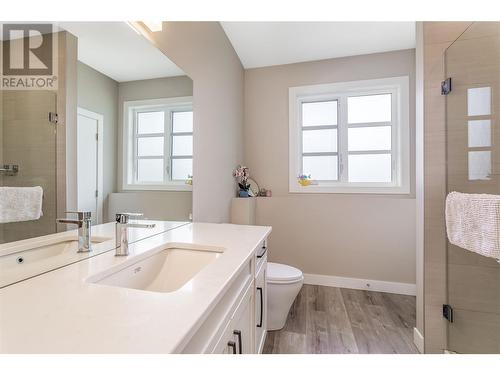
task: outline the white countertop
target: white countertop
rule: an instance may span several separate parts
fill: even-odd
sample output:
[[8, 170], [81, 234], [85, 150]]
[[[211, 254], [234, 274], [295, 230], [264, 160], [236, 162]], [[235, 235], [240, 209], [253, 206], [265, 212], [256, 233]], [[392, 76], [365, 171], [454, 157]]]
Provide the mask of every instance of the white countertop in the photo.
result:
[[[4, 288], [0, 290], [0, 353], [174, 353], [180, 351], [208, 315], [239, 271], [254, 253], [261, 241], [269, 235], [271, 227], [246, 226], [226, 224], [192, 223], [139, 241], [129, 246], [130, 253], [129, 257], [115, 257], [113, 250]], [[149, 252], [153, 253], [173, 243], [224, 248], [224, 253], [203, 269], [189, 282], [177, 291], [169, 293], [160, 293], [95, 284], [85, 282], [89, 277], [125, 262], [132, 257]]]

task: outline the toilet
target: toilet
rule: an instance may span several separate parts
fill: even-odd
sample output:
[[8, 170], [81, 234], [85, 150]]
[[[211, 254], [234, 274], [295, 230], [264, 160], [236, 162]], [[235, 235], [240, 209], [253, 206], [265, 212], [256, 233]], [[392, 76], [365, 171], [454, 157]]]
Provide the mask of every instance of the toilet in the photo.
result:
[[267, 329], [271, 331], [274, 330], [279, 330], [284, 327], [289, 311], [293, 303], [303, 284], [303, 275], [302, 271], [294, 267], [283, 264], [268, 262], [267, 267], [267, 274], [266, 279], [268, 296], [267, 297], [268, 310], [267, 313]]

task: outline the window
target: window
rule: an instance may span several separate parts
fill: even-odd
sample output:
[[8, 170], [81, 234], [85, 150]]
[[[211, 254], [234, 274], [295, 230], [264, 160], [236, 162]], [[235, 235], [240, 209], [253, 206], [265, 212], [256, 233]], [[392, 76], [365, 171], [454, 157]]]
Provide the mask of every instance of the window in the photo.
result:
[[[290, 108], [290, 169], [289, 190], [293, 192], [383, 193], [406, 194], [410, 192], [409, 181], [409, 100], [408, 77], [396, 77], [391, 78], [289, 88]], [[297, 177], [302, 174], [311, 176], [312, 183], [306, 187], [298, 183]]]
[[152, 100], [124, 102], [124, 175], [123, 188], [131, 190], [190, 190], [191, 186], [184, 183], [188, 176], [192, 176], [193, 150], [193, 121], [192, 100], [189, 96], [181, 98], [157, 99]]
[[491, 87], [467, 88], [467, 107], [468, 129], [468, 181], [491, 180], [492, 168], [492, 158], [491, 123], [492, 119], [491, 106]]

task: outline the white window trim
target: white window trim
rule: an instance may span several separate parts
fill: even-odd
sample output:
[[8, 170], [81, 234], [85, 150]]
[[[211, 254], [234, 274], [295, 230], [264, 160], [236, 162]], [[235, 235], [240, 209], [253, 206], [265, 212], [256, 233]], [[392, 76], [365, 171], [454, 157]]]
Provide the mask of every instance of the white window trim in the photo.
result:
[[[409, 76], [387, 78], [305, 86], [289, 88], [289, 192], [294, 193], [354, 193], [377, 194], [410, 194], [410, 140], [409, 117]], [[301, 173], [302, 155], [302, 132], [300, 120], [301, 102], [312, 100], [325, 100], [334, 99], [347, 95], [372, 94], [393, 92], [393, 116], [396, 120], [396, 125], [392, 128], [393, 181], [388, 183], [351, 183], [344, 181], [321, 182], [317, 184], [302, 187], [297, 180], [297, 176]], [[346, 114], [346, 108], [339, 107], [339, 119]], [[337, 126], [346, 123], [346, 119], [342, 119]], [[338, 149], [344, 148], [348, 146], [339, 144]]]
[[[186, 110], [192, 110], [192, 106], [193, 96], [182, 97], [127, 101], [123, 102], [123, 110], [122, 159], [122, 190], [151, 190], [174, 191], [192, 191], [192, 186], [187, 184], [183, 181], [169, 181], [168, 183], [156, 184], [140, 184], [129, 181], [129, 177], [133, 174], [134, 144], [134, 117], [133, 115], [134, 111], [142, 107], [149, 108], [157, 106], [159, 107], [172, 106], [180, 109], [184, 106]], [[166, 149], [166, 155], [170, 155], [170, 142], [167, 142]]]

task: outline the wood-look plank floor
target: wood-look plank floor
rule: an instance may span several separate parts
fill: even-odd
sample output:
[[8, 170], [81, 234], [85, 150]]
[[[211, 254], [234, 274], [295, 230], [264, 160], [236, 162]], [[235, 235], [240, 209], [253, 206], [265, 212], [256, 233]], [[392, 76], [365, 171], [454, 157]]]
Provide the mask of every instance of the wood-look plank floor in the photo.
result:
[[311, 285], [304, 285], [296, 299], [289, 313], [285, 326], [282, 330], [268, 332], [263, 352], [269, 354], [302, 354], [371, 353], [385, 354], [390, 353], [409, 354], [418, 352], [413, 343], [413, 329], [415, 325], [416, 313], [415, 297], [403, 295]]

